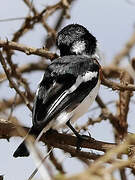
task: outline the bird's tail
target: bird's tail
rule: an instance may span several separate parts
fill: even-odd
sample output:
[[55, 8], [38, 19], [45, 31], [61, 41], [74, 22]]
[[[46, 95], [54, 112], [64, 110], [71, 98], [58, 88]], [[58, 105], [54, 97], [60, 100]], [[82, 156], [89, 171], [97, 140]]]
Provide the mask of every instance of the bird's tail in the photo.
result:
[[28, 133], [28, 135], [27, 134], [24, 140], [19, 146], [16, 150], [13, 155], [13, 157], [26, 157], [30, 155], [29, 151], [26, 145], [26, 142], [29, 134], [30, 135], [34, 135], [35, 138], [37, 138], [41, 130], [36, 128], [33, 126], [32, 127]]
[[13, 155], [15, 157], [25, 157], [29, 156], [29, 152], [26, 146], [25, 141], [25, 139], [19, 146], [16, 150]]

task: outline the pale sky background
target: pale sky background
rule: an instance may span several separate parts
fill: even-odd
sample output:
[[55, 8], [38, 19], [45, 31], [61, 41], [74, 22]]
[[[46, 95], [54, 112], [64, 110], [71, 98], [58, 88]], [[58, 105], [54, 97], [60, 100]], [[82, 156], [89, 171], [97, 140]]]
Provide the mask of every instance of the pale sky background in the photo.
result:
[[[133, 6], [125, 0], [114, 0], [110, 1], [106, 0], [86, 0], [84, 1], [80, 0], [76, 0], [72, 9], [71, 10], [71, 19], [66, 20], [63, 26], [72, 23], [78, 23], [84, 25], [89, 31], [95, 35], [100, 45], [100, 50], [103, 55], [106, 65], [113, 57], [123, 46], [128, 39], [129, 39], [135, 28], [135, 1], [133, 0], [134, 4]], [[5, 176], [4, 180], [26, 180], [35, 168], [35, 165], [31, 157], [27, 158], [22, 158], [14, 159], [12, 155], [14, 151], [20, 143], [22, 139], [20, 138], [11, 138], [9, 143], [5, 140], [0, 140], [0, 174], [4, 174]], [[6, 18], [25, 17], [28, 13], [28, 9], [22, 1], [16, 0], [1, 0], [0, 20]], [[27, 45], [40, 48], [44, 39], [45, 33], [44, 29], [40, 25], [36, 25], [34, 29], [29, 33], [26, 34], [19, 42]], [[107, 120], [101, 124], [98, 124], [90, 128], [90, 131], [93, 137], [99, 140], [113, 142], [112, 131], [113, 131]], [[8, 38], [10, 41], [14, 32], [19, 28], [23, 21], [19, 19], [18, 21], [4, 22], [0, 22], [0, 38], [4, 39]], [[79, 172], [77, 171], [82, 171], [85, 167], [80, 163], [69, 156], [61, 156], [60, 152], [58, 152], [59, 160], [64, 162], [65, 171], [70, 173], [70, 174]], [[31, 126], [31, 114], [27, 108], [20, 106], [14, 113], [22, 123]], [[14, 62], [20, 63], [19, 65], [32, 61], [37, 61], [39, 57], [33, 56], [27, 56], [22, 53], [16, 53], [16, 56], [14, 56]], [[112, 100], [117, 97], [117, 92], [114, 92], [107, 88], [101, 86], [100, 93], [106, 102]], [[1, 90], [0, 97], [10, 97], [15, 91], [10, 89], [7, 82], [0, 85]], [[38, 83], [42, 76], [43, 72], [31, 74], [29, 81], [33, 89], [36, 90]], [[42, 9], [47, 5], [53, 4], [56, 1], [52, 0], [34, 0], [34, 4], [37, 4], [40, 11]], [[129, 130], [131, 132], [135, 132], [134, 109], [135, 108], [131, 108], [129, 118], [130, 123]], [[93, 117], [97, 117], [99, 112], [97, 111], [91, 111], [85, 118], [88, 116]], [[49, 23], [53, 25], [55, 19], [55, 15], [53, 20], [51, 17]], [[112, 104], [109, 106], [113, 112], [114, 110], [114, 105]], [[131, 57], [135, 55], [135, 54], [132, 50]], [[98, 106], [95, 102], [92, 107]], [[131, 175], [130, 180], [134, 179]]]

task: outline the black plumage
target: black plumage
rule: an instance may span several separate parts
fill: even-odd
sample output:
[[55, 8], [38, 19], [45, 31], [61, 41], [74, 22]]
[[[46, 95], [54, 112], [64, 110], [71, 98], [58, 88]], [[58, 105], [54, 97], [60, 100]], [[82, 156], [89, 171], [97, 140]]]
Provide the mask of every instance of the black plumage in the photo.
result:
[[[65, 27], [58, 33], [56, 41], [56, 44], [60, 51], [60, 55], [63, 56], [70, 55], [74, 55], [76, 54], [73, 50], [72, 48], [74, 44], [74, 43], [79, 42], [85, 42], [85, 51], [83, 53], [91, 55], [95, 53], [97, 45], [97, 41], [95, 37], [84, 27], [82, 25], [76, 24], [70, 24]], [[82, 52], [81, 52], [77, 54], [82, 54]]]
[[[45, 126], [47, 125], [49, 121], [55, 117], [61, 112], [67, 108], [69, 107], [71, 108], [73, 104], [77, 104], [81, 102], [89, 93], [95, 86], [97, 83], [99, 76], [99, 65], [96, 60], [93, 59], [88, 57], [82, 56], [76, 55], [78, 56], [71, 55], [73, 56], [65, 56], [55, 60], [53, 62], [46, 70], [43, 79], [39, 85], [38, 94], [35, 99], [33, 113], [33, 124], [37, 130], [38, 125]], [[90, 72], [98, 72], [97, 77], [93, 78], [89, 81], [81, 83], [77, 89], [73, 92], [69, 94], [66, 95], [59, 104], [51, 113], [51, 115], [49, 112], [53, 105], [54, 107], [54, 102], [57, 101], [62, 93], [67, 90], [73, 85], [75, 84], [76, 80], [79, 75], [83, 76], [84, 72]]]

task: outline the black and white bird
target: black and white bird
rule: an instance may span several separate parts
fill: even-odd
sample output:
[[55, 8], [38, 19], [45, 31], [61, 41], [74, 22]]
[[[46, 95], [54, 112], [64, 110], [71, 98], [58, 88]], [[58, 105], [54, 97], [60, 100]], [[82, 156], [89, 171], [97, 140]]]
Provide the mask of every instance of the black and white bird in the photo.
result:
[[[97, 42], [95, 37], [84, 27], [78, 24], [72, 24], [65, 27], [59, 32], [56, 40], [56, 44], [60, 51], [60, 57], [54, 60], [48, 67], [45, 71], [43, 78], [38, 87], [35, 98], [33, 108], [32, 119], [33, 125], [28, 134], [34, 135], [36, 139], [44, 132], [50, 129], [58, 129], [62, 127], [66, 124], [73, 130], [69, 120], [74, 121], [76, 120], [87, 112], [89, 107], [95, 99], [97, 95], [99, 89], [100, 83], [101, 67], [98, 62], [98, 58], [96, 54]], [[25, 139], [14, 153], [14, 157], [28, 156], [29, 152], [25, 144]]]

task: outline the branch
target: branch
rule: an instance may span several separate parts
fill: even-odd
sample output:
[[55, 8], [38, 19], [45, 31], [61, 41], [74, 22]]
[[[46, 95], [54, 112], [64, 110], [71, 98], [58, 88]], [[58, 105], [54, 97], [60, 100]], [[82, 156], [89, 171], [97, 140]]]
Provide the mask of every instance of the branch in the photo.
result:
[[121, 83], [117, 83], [113, 81], [106, 79], [103, 75], [102, 79], [102, 83], [101, 81], [102, 85], [103, 85], [108, 87], [112, 89], [113, 90], [126, 91], [124, 90], [135, 91], [135, 85], [131, 84], [129, 84], [127, 83], [126, 85]]
[[[6, 100], [4, 98], [1, 102], [0, 100], [0, 111], [3, 112], [7, 109], [12, 107], [12, 106], [14, 102], [14, 97], [12, 98], [10, 98]], [[19, 95], [16, 99], [15, 107], [16, 106], [23, 104], [24, 104], [24, 101], [23, 100]], [[34, 95], [33, 93], [30, 100], [29, 98], [29, 101], [33, 101]]]
[[11, 86], [11, 88], [12, 86], [15, 90], [21, 97], [24, 101], [28, 108], [32, 111], [32, 107], [31, 107], [30, 103], [27, 98], [18, 88], [16, 84], [10, 77], [10, 73], [8, 69], [4, 59], [0, 50], [0, 60], [6, 75], [8, 79]]
[[[16, 70], [16, 71], [21, 74], [23, 73], [27, 73], [33, 71], [38, 71], [39, 70], [44, 71], [48, 66], [47, 62], [46, 64], [45, 61], [41, 61], [37, 63], [28, 63], [23, 65], [19, 67], [17, 65]], [[7, 80], [6, 74], [4, 73], [0, 73], [0, 83], [5, 82], [3, 81]], [[14, 78], [14, 74], [10, 74], [13, 76]]]
[[96, 99], [96, 100], [99, 106], [102, 110], [102, 114], [104, 119], [109, 119], [111, 124], [112, 124], [116, 131], [122, 132], [120, 133], [123, 134], [124, 130], [122, 129], [118, 120], [118, 117], [114, 115], [113, 114], [102, 100], [98, 95]]
[[[120, 91], [119, 94], [119, 102], [117, 104], [117, 115], [115, 116], [118, 116], [119, 123], [121, 127], [124, 131], [123, 135], [122, 133], [121, 135], [119, 130], [118, 132], [118, 139], [121, 139], [121, 137], [124, 137], [127, 133], [128, 124], [127, 119], [128, 114], [129, 110], [129, 105], [131, 101], [130, 101], [133, 94], [132, 91]], [[128, 83], [133, 84], [133, 80], [129, 74], [130, 73], [128, 73], [125, 71], [121, 74], [120, 81], [123, 84]]]
[[[58, 147], [68, 145], [76, 147], [78, 141], [77, 137], [69, 135], [70, 134], [62, 134], [55, 131], [51, 131], [51, 134], [50, 132], [43, 135], [40, 140], [45, 143], [50, 145], [54, 147]], [[3, 139], [7, 138], [8, 140], [10, 137], [17, 136], [22, 136], [22, 134], [18, 134], [20, 133], [15, 129], [19, 126], [17, 124], [17, 126], [11, 122], [4, 119], [0, 119], [0, 138]], [[110, 149], [116, 146], [116, 144], [112, 143], [108, 143], [100, 141], [95, 140], [91, 140], [91, 138], [88, 139], [90, 140], [82, 140], [80, 147], [84, 148], [88, 148], [97, 150], [105, 152]], [[29, 130], [29, 128], [25, 127], [24, 128], [26, 131], [27, 133]], [[55, 142], [54, 140], [55, 138]]]
[[[12, 38], [12, 42], [13, 41], [17, 42], [19, 39], [21, 37], [27, 32], [31, 29], [33, 29], [34, 25], [38, 23], [43, 21], [43, 17], [45, 13], [48, 18], [50, 16], [52, 11], [56, 12], [54, 11], [58, 10], [56, 9], [63, 8], [61, 1], [60, 1], [54, 5], [50, 6], [49, 6], [44, 9], [39, 13], [38, 13], [35, 8], [33, 11], [33, 7], [31, 10], [34, 12], [34, 16], [33, 17], [29, 17], [25, 18], [25, 20], [21, 27], [20, 28], [15, 34], [14, 32], [14, 37]], [[46, 28], [45, 25], [44, 27]]]
[[131, 49], [135, 44], [135, 30], [132, 35], [125, 45], [125, 47], [116, 55], [112, 61], [112, 63], [111, 64], [116, 66], [120, 63], [121, 59], [122, 59], [129, 54], [129, 53]]
[[55, 166], [56, 170], [58, 170], [61, 174], [65, 174], [65, 172], [63, 168], [62, 163], [59, 162], [55, 156], [55, 154], [53, 150], [51, 152], [49, 151], [53, 148], [52, 147], [48, 145], [47, 148], [48, 148], [48, 152], [50, 152], [49, 158], [54, 166]]
[[17, 43], [12, 41], [8, 41], [0, 40], [0, 47], [2, 47], [8, 49], [17, 50], [23, 52], [28, 55], [32, 55], [31, 54], [40, 56], [45, 57], [52, 60], [58, 57], [58, 55], [54, 53], [49, 52], [49, 51], [42, 48], [35, 48], [26, 46], [22, 44]]

